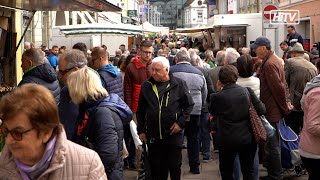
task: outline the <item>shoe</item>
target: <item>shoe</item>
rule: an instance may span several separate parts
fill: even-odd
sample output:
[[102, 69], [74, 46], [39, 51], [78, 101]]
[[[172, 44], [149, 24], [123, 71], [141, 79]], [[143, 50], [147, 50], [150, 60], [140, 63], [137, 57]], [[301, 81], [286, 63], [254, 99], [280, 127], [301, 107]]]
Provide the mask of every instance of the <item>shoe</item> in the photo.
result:
[[190, 169], [190, 172], [193, 174], [200, 174], [200, 172], [199, 168], [195, 169]]
[[211, 158], [203, 158], [203, 162], [206, 163], [213, 161], [213, 159]]

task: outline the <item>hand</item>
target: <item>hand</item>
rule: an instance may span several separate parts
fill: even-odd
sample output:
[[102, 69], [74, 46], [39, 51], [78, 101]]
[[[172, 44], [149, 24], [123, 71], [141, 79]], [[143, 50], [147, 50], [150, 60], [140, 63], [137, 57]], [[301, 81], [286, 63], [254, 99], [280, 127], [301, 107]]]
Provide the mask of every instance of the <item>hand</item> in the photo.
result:
[[140, 135], [139, 133], [139, 138], [142, 142], [146, 143], [147, 141], [146, 134], [145, 133], [141, 133]]
[[216, 84], [217, 88], [217, 91], [221, 91], [223, 88], [223, 84], [218, 80]]
[[290, 112], [293, 108], [295, 107], [290, 103], [292, 102], [287, 102], [287, 106]]
[[170, 129], [171, 131], [170, 135], [180, 132], [182, 130], [180, 126], [175, 122], [174, 122]]

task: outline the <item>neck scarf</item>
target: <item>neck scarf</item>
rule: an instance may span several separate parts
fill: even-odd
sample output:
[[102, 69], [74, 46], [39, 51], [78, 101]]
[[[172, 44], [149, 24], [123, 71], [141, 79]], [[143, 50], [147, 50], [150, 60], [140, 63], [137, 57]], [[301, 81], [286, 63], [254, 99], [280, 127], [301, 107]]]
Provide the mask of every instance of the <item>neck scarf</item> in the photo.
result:
[[47, 143], [45, 151], [43, 156], [41, 160], [34, 165], [33, 166], [29, 166], [22, 163], [15, 159], [16, 166], [17, 166], [21, 175], [23, 179], [24, 180], [31, 180], [36, 179], [43, 173], [47, 170], [50, 164], [55, 148], [56, 140], [56, 136], [55, 136]]

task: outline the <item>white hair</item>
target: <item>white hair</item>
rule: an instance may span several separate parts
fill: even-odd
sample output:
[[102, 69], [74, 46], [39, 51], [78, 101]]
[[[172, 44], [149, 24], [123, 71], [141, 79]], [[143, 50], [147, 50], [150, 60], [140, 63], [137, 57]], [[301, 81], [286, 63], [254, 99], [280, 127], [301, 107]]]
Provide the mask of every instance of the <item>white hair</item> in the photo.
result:
[[242, 48], [241, 52], [242, 50], [242, 54], [249, 54], [250, 53], [250, 49], [245, 47], [243, 48]]
[[240, 56], [240, 54], [235, 50], [237, 49], [231, 48], [227, 48], [225, 51], [225, 59], [228, 64], [232, 64], [235, 63]]
[[155, 58], [152, 60], [152, 63], [156, 63], [161, 62], [161, 64], [162, 64], [164, 69], [167, 68], [169, 73], [170, 68], [170, 64], [167, 58], [166, 58], [162, 56], [159, 56]]

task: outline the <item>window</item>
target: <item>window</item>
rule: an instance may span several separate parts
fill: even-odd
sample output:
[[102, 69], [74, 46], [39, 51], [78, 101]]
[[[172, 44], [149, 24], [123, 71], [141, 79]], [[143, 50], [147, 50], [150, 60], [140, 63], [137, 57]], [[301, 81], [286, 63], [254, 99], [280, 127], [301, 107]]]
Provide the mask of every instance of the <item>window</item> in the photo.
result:
[[197, 12], [198, 14], [197, 22], [203, 22], [203, 11], [199, 11]]

